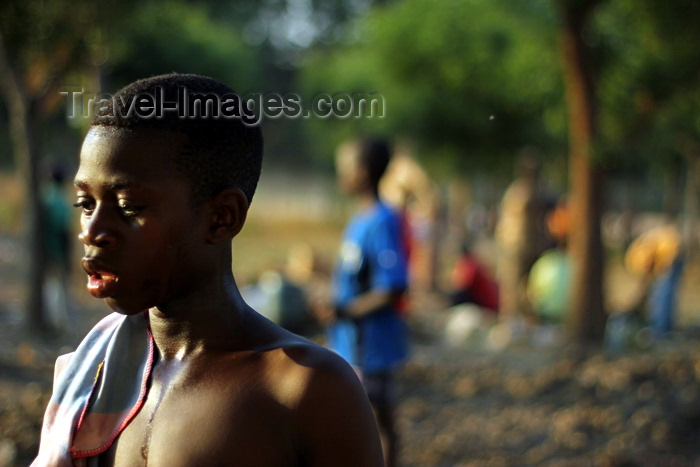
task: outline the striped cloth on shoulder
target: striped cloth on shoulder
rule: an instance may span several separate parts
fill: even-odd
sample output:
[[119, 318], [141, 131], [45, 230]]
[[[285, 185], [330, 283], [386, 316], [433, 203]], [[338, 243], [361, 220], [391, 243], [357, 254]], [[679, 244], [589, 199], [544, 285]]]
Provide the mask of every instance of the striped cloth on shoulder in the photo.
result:
[[154, 345], [148, 324], [147, 311], [136, 315], [127, 316], [116, 313], [109, 314], [91, 330], [73, 353], [59, 358], [56, 365], [53, 393], [44, 416], [39, 452], [31, 467], [68, 467], [88, 465], [87, 460], [107, 450], [123, 429], [139, 411], [145, 398], [154, 357]]

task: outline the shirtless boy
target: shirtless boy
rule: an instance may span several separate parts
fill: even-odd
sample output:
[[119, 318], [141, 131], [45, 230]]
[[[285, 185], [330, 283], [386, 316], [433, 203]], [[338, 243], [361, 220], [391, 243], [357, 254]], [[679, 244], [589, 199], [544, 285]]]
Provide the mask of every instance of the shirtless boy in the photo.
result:
[[127, 115], [131, 99], [157, 95], [167, 104], [193, 92], [230, 97], [233, 90], [211, 79], [192, 75], [165, 75], [135, 82], [118, 92], [111, 105], [100, 108], [83, 143], [75, 181], [85, 255], [82, 264], [88, 275], [87, 290], [115, 311], [93, 330], [74, 353], [58, 360], [53, 395], [45, 416], [40, 452], [33, 465], [166, 466], [382, 466], [382, 454], [372, 410], [354, 371], [339, 356], [281, 329], [250, 309], [240, 297], [231, 269], [231, 240], [241, 230], [260, 172], [263, 139], [258, 127], [246, 125], [240, 118], [208, 118], [212, 108], [200, 104], [198, 117], [188, 118], [166, 109], [159, 116]]

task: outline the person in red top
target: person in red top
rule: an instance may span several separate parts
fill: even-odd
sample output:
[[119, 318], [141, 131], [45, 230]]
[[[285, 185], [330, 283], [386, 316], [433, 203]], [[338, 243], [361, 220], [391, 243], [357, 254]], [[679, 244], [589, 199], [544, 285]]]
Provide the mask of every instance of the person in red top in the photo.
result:
[[498, 312], [499, 306], [499, 295], [498, 286], [492, 275], [473, 253], [466, 243], [462, 249], [462, 255], [453, 268], [451, 280], [454, 291], [452, 295], [452, 304], [455, 305], [462, 303], [473, 303], [494, 312]]

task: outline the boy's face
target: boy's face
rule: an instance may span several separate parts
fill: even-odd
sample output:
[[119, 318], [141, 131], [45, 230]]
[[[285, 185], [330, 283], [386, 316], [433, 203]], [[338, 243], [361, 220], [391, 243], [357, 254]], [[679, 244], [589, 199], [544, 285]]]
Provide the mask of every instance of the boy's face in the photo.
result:
[[88, 275], [87, 289], [93, 296], [104, 299], [111, 309], [127, 314], [137, 313], [154, 306], [162, 305], [192, 290], [204, 250], [207, 227], [201, 212], [196, 212], [191, 203], [191, 183], [173, 167], [172, 157], [184, 141], [184, 137], [167, 131], [147, 130], [128, 132], [122, 129], [93, 127], [88, 134], [81, 149], [80, 164], [75, 180], [77, 203], [81, 209], [81, 231], [79, 238], [84, 245], [85, 253], [82, 263]]

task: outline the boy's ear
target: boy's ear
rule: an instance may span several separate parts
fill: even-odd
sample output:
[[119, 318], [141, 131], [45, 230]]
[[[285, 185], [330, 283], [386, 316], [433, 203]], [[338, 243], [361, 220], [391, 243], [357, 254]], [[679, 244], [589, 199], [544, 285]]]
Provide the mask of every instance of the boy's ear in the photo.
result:
[[245, 222], [249, 204], [245, 195], [239, 188], [228, 188], [223, 190], [210, 201], [212, 208], [208, 239], [208, 243], [213, 244], [218, 244], [224, 242], [229, 241], [240, 232]]

